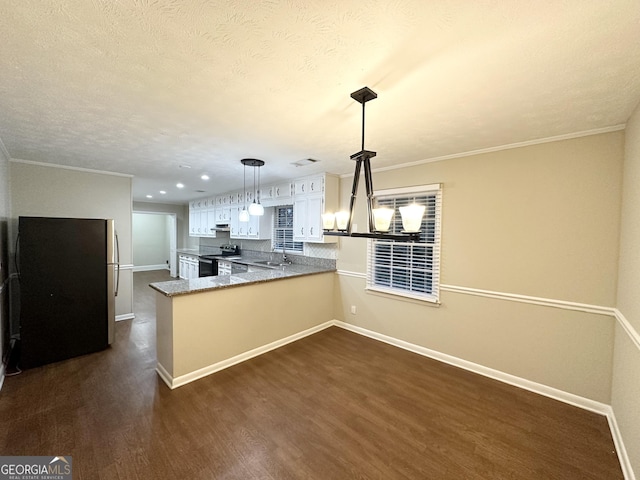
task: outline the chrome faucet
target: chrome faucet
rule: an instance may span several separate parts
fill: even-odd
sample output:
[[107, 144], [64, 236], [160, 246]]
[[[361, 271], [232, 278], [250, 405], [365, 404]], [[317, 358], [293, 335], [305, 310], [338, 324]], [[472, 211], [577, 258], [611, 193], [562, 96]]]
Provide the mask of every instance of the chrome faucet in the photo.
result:
[[[291, 264], [291, 262], [288, 258], [287, 254], [286, 253], [285, 244], [283, 241], [282, 246], [282, 258], [281, 263], [284, 264]], [[274, 252], [276, 249], [277, 248], [274, 248]]]

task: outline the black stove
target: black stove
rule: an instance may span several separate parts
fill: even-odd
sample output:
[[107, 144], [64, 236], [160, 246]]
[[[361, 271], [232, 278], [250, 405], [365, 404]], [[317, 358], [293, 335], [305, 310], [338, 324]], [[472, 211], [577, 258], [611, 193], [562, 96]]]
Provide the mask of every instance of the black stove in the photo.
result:
[[214, 276], [218, 275], [217, 259], [221, 257], [240, 256], [240, 250], [238, 246], [234, 244], [220, 245], [220, 254], [199, 255], [199, 277]]

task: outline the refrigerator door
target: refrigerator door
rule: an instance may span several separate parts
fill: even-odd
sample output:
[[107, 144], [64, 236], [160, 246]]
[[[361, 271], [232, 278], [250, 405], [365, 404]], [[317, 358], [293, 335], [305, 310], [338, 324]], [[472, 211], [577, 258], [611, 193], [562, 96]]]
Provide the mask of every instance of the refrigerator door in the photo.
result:
[[107, 267], [107, 304], [108, 338], [108, 344], [110, 345], [114, 343], [115, 339], [115, 290], [116, 274], [117, 265], [109, 264]]
[[108, 344], [113, 344], [115, 340], [115, 298], [118, 294], [119, 280], [119, 251], [118, 238], [115, 229], [115, 224], [113, 219], [106, 220], [106, 231], [107, 272], [107, 279], [108, 321]]
[[101, 350], [108, 346], [108, 311], [107, 222], [103, 219], [77, 219], [63, 218], [19, 217], [19, 265], [21, 317], [21, 355], [20, 364], [22, 368], [30, 368]]

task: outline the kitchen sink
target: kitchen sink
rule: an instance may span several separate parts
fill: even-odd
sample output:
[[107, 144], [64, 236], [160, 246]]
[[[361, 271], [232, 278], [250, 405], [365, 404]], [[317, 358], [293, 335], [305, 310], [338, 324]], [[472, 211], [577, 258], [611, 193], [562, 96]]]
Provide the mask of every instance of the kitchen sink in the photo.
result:
[[258, 265], [262, 265], [270, 267], [277, 267], [290, 265], [290, 263], [275, 262], [266, 260], [262, 261], [260, 261], [252, 262]]

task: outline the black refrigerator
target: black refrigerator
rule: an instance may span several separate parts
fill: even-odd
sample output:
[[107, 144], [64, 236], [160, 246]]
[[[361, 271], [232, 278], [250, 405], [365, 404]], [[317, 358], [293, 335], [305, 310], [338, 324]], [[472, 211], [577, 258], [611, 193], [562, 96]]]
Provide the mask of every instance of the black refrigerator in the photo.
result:
[[118, 246], [113, 219], [100, 219], [19, 217], [19, 230], [17, 254], [20, 289], [20, 356], [19, 365], [23, 370], [95, 352], [106, 348], [114, 341], [115, 329], [115, 299], [119, 277]]

